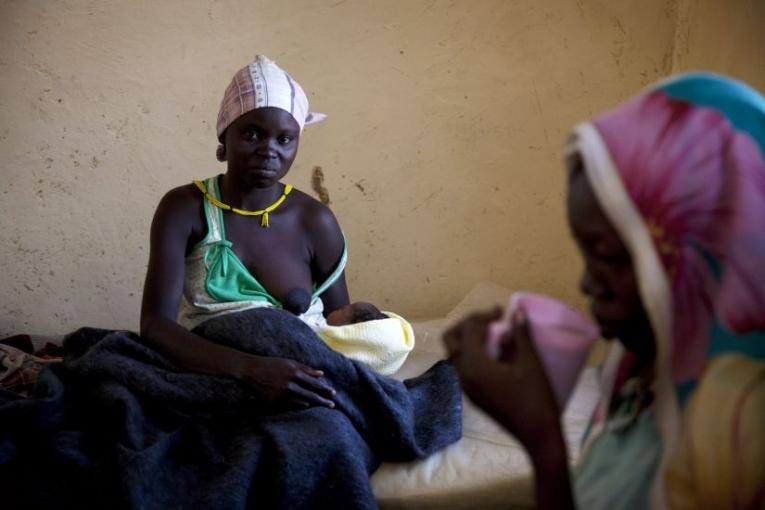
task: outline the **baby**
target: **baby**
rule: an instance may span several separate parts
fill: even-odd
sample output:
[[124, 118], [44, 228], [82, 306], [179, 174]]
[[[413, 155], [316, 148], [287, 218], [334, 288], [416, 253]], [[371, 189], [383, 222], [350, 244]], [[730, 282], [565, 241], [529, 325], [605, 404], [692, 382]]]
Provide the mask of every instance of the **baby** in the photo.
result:
[[[414, 346], [414, 332], [410, 324], [403, 318], [391, 312], [382, 312], [372, 304], [365, 302], [355, 302], [333, 311], [326, 318], [326, 323], [313, 328], [317, 335], [331, 348], [347, 357], [368, 367], [376, 372], [386, 375], [391, 375], [399, 369]], [[297, 315], [303, 314], [310, 307], [310, 295], [304, 289], [294, 289], [288, 293], [283, 303], [283, 308]]]
[[[330, 313], [326, 318], [328, 326], [339, 326], [376, 320], [387, 319], [388, 315], [384, 314], [375, 306], [367, 302], [353, 302]], [[293, 289], [287, 295], [283, 304], [284, 309], [298, 316], [305, 312], [309, 308], [311, 299], [309, 293], [303, 289]]]

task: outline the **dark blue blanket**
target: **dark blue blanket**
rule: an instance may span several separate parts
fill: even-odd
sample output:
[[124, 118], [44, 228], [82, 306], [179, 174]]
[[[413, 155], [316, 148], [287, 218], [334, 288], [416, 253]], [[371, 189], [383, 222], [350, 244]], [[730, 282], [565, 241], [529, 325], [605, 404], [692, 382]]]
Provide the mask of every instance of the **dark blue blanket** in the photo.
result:
[[439, 362], [420, 377], [401, 382], [374, 373], [329, 349], [307, 326], [285, 311], [258, 309], [211, 319], [194, 331], [211, 340], [255, 354], [290, 358], [324, 371], [329, 384], [337, 390], [335, 410], [321, 407], [279, 412], [259, 400], [251, 390], [232, 380], [179, 371], [166, 358], [146, 346], [135, 333], [82, 328], [65, 339], [65, 362], [53, 364], [40, 373], [35, 399], [22, 399], [0, 392], [0, 497], [4, 508], [189, 508], [222, 509], [377, 508], [368, 477], [384, 461], [406, 461], [425, 457], [461, 437], [461, 399], [457, 378], [448, 362]]

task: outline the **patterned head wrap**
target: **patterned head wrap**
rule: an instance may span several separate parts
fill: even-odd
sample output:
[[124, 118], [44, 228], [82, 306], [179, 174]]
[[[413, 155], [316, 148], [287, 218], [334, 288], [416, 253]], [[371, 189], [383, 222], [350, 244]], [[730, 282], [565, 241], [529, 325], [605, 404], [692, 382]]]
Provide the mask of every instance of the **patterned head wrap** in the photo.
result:
[[[662, 82], [613, 110], [575, 128], [567, 150], [580, 155], [588, 179], [603, 210], [620, 235], [631, 255], [642, 302], [648, 314], [656, 342], [656, 352], [653, 408], [665, 450], [662, 466], [666, 466], [668, 452], [675, 443], [679, 426], [679, 412], [711, 356], [725, 352], [740, 352], [754, 358], [765, 358], [765, 98], [742, 83], [721, 76], [696, 73], [681, 76]], [[623, 357], [623, 348], [615, 344], [606, 362], [605, 375], [614, 381]], [[660, 479], [654, 486], [654, 503], [662, 500]], [[605, 395], [599, 413], [608, 408], [609, 393]], [[606, 391], [614, 391], [613, 384], [605, 383]]]
[[254, 109], [266, 107], [274, 107], [282, 109], [291, 114], [298, 124], [302, 133], [304, 125], [319, 122], [325, 119], [326, 115], [319, 113], [313, 113], [308, 110], [308, 100], [302, 88], [292, 77], [273, 62], [263, 55], [257, 55], [254, 62], [240, 69], [234, 76], [226, 90], [219, 111], [216, 127], [218, 139], [222, 142], [223, 135], [228, 126], [242, 115]]

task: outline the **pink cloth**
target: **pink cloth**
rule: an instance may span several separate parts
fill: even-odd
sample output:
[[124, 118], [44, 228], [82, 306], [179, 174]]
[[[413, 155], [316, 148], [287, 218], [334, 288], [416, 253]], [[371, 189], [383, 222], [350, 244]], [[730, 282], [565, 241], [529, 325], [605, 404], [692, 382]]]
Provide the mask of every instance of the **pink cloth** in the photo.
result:
[[551, 297], [527, 292], [515, 292], [511, 297], [504, 316], [491, 324], [487, 333], [487, 345], [492, 356], [496, 358], [500, 356], [502, 337], [512, 329], [512, 318], [519, 309], [525, 313], [536, 349], [559, 403], [560, 411], [564, 410], [591, 348], [599, 334], [597, 326], [588, 318], [572, 307]]

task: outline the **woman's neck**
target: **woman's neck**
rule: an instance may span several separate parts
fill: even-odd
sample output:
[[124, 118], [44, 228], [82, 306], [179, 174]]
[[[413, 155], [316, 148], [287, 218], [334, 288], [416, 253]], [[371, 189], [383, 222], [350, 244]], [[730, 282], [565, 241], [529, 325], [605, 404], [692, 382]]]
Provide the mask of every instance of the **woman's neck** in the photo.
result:
[[633, 378], [639, 378], [646, 381], [652, 381], [655, 376], [655, 367], [654, 358], [645, 355], [647, 354], [626, 349], [622, 360], [617, 379], [624, 381]]
[[236, 182], [227, 174], [223, 174], [220, 180], [220, 185], [221, 201], [233, 207], [241, 209], [253, 211], [263, 209], [271, 205], [280, 197], [283, 192], [284, 186], [278, 182], [264, 188], [248, 186]]

